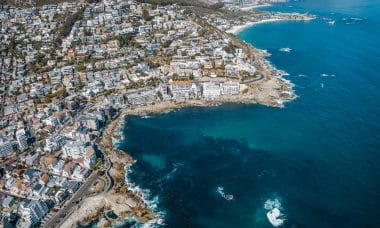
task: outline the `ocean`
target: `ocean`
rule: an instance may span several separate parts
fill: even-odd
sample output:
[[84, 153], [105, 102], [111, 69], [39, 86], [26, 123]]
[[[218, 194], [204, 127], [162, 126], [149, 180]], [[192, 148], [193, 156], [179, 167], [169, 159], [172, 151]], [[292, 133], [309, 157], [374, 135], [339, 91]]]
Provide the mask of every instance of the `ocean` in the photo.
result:
[[378, 220], [380, 201], [380, 2], [376, 0], [304, 0], [278, 4], [264, 9], [285, 12], [309, 12], [319, 17], [312, 22], [280, 22], [256, 25], [241, 32], [238, 36], [245, 41], [272, 54], [269, 60], [273, 65], [289, 74], [286, 78], [293, 83], [298, 99], [285, 104], [285, 108], [274, 108], [257, 105], [238, 105], [230, 104], [206, 108], [187, 108], [146, 118], [130, 117], [126, 119], [127, 126], [123, 132], [125, 138], [118, 146], [138, 160], [132, 167], [128, 179], [143, 190], [147, 199], [164, 218], [167, 227], [273, 227], [265, 214], [275, 206], [282, 214], [283, 227], [379, 227]]

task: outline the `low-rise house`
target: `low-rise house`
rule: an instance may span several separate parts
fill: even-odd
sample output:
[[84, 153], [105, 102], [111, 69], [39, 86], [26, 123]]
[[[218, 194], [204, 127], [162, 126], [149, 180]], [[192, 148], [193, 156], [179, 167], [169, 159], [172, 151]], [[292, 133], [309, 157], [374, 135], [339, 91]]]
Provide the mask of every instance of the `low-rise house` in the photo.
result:
[[49, 181], [49, 175], [47, 173], [43, 173], [40, 178], [39, 180], [39, 184], [43, 185], [47, 185], [47, 184]]
[[96, 165], [97, 159], [95, 148], [92, 146], [87, 146], [85, 149], [83, 159], [84, 159], [84, 163], [85, 167], [89, 168], [93, 168]]
[[81, 165], [76, 165], [73, 172], [72, 177], [74, 178], [82, 181], [88, 176], [89, 170], [87, 170], [87, 169], [80, 166]]
[[69, 194], [65, 189], [61, 189], [58, 191], [57, 192], [54, 197], [56, 203], [59, 204], [65, 200], [69, 195]]
[[63, 170], [62, 175], [66, 177], [71, 177], [73, 170], [75, 166], [75, 163], [71, 162], [68, 162], [65, 166]]
[[15, 198], [11, 196], [7, 196], [4, 200], [3, 198], [2, 205], [3, 208], [8, 208], [10, 206], [14, 199]]
[[54, 166], [53, 164], [52, 170], [53, 172], [60, 175], [62, 173], [64, 166], [65, 162], [62, 160], [58, 160], [55, 164]]

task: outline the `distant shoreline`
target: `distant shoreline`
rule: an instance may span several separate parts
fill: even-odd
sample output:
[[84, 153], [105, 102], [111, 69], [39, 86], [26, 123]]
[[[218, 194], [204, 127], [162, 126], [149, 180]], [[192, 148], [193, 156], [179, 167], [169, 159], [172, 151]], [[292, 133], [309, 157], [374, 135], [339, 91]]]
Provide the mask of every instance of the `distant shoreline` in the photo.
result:
[[267, 4], [254, 5], [240, 8], [241, 11], [247, 11], [253, 9], [265, 7], [269, 7], [273, 5], [272, 4], [266, 3]]
[[266, 20], [262, 20], [254, 22], [246, 22], [246, 23], [242, 25], [237, 25], [225, 31], [228, 33], [230, 33], [236, 35], [242, 31], [248, 28], [258, 24], [269, 23], [283, 21], [287, 21], [290, 19], [264, 19]]

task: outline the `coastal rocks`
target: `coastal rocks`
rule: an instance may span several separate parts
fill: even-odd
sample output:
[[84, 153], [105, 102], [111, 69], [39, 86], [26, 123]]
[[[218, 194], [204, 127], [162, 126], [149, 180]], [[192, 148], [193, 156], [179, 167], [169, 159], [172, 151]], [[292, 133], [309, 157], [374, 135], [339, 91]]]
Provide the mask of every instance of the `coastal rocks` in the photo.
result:
[[[112, 137], [120, 124], [120, 121], [124, 121], [124, 116], [120, 116], [120, 117], [108, 125], [99, 144], [106, 155], [107, 162], [106, 162], [109, 167], [106, 173], [110, 188], [104, 192], [92, 197], [86, 198], [80, 206], [64, 223], [61, 227], [76, 227], [76, 224], [88, 224], [96, 220], [99, 221], [97, 225], [99, 227], [109, 227], [123, 221], [125, 217], [134, 217], [140, 222], [144, 223], [155, 218], [154, 214], [138, 196], [128, 190], [127, 184], [125, 181], [125, 173], [124, 169], [125, 165], [133, 162], [132, 157], [114, 147]], [[117, 217], [111, 219], [104, 213], [107, 211], [112, 211]]]
[[111, 223], [108, 219], [104, 218], [102, 218], [102, 220], [101, 218], [97, 224], [97, 227], [111, 227]]

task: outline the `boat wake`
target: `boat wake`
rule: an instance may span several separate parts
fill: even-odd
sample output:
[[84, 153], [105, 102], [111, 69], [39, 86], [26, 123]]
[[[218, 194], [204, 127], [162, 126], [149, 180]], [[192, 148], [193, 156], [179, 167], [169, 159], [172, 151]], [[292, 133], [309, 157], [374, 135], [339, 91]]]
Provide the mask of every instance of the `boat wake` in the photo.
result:
[[366, 18], [356, 17], [345, 17], [347, 18], [343, 18], [342, 21], [346, 24], [348, 25], [353, 24], [357, 24], [362, 23], [365, 19], [366, 21]]
[[324, 77], [334, 77], [337, 75], [333, 74], [328, 74], [324, 73], [319, 76]]
[[292, 49], [287, 47], [285, 48], [280, 48], [279, 51], [284, 52], [290, 53], [292, 50]]
[[217, 188], [217, 192], [225, 199], [229, 201], [233, 200], [234, 198], [235, 197], [231, 194], [226, 194], [224, 191], [224, 187], [218, 186]]
[[334, 25], [336, 21], [332, 19], [325, 17], [323, 17], [323, 19], [326, 23], [330, 25]]
[[282, 213], [281, 214], [281, 210], [283, 210], [280, 200], [277, 198], [273, 199], [268, 199], [264, 204], [264, 209], [268, 210], [267, 211], [266, 215], [268, 220], [274, 227], [278, 227], [283, 225], [284, 224], [286, 220], [286, 216]]
[[184, 165], [182, 162], [177, 162], [173, 164], [173, 169], [167, 174], [163, 177], [164, 180], [168, 180], [172, 178], [173, 178], [174, 174], [178, 171], [178, 169]]

